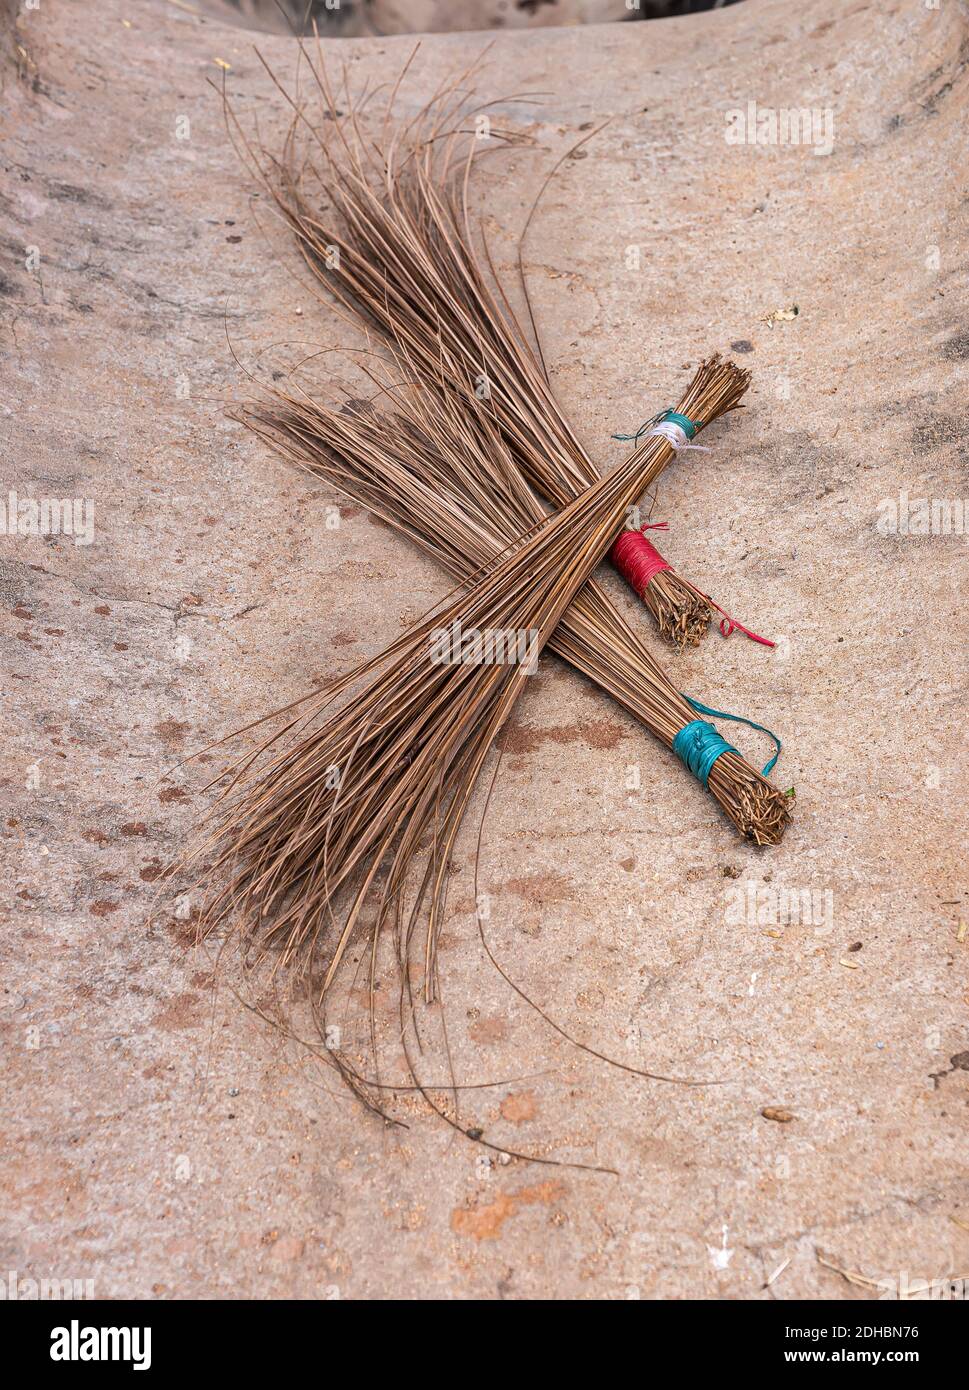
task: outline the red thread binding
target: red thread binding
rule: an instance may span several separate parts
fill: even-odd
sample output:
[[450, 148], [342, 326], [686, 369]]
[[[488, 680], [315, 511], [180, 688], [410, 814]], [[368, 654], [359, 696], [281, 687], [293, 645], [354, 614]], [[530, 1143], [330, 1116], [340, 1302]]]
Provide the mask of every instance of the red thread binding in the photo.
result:
[[[614, 566], [641, 598], [645, 598], [646, 590], [652, 578], [659, 573], [672, 568], [640, 530], [621, 532], [610, 552], [610, 558]], [[654, 524], [656, 529], [665, 528], [667, 523]]]
[[[610, 552], [611, 562], [639, 596], [644, 599], [648, 584], [656, 574], [672, 569], [642, 532], [649, 529], [668, 529], [668, 522], [647, 523], [639, 530], [621, 532]], [[755, 633], [730, 615], [711, 598], [684, 580], [688, 587], [723, 616], [718, 626], [723, 637], [727, 638], [736, 630], [743, 632], [749, 639], [771, 648], [776, 647], [774, 642]]]

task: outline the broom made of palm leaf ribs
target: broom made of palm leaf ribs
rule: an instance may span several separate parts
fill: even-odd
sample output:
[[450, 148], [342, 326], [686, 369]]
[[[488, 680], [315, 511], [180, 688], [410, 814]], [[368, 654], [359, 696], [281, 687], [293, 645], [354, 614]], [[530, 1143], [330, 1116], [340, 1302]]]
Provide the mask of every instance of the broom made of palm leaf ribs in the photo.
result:
[[[452, 393], [412, 389], [394, 392], [395, 408], [379, 411], [367, 402], [354, 401], [337, 412], [303, 390], [294, 396], [272, 389], [265, 400], [242, 411], [241, 418], [291, 461], [328, 480], [408, 536], [442, 562], [455, 579], [466, 580], [493, 564], [507, 549], [510, 538], [523, 536], [548, 517], [519, 473], [486, 407], [471, 413]], [[591, 578], [572, 602], [549, 642], [550, 649], [586, 674], [669, 747], [674, 733], [695, 715], [595, 580]], [[739, 772], [725, 764], [709, 785], [738, 830], [759, 844], [775, 843], [783, 833], [787, 816], [751, 817], [750, 786], [765, 780], [744, 763], [739, 785], [726, 789]], [[714, 356], [702, 370], [714, 371], [720, 360]], [[407, 377], [406, 362], [397, 360], [398, 374]]]
[[[216, 804], [206, 853], [216, 886], [202, 913], [203, 930], [234, 924], [256, 958], [271, 953], [277, 967], [291, 967], [319, 1011], [356, 936], [368, 933], [372, 985], [381, 939], [392, 935], [404, 993], [421, 986], [426, 1000], [435, 998], [438, 944], [452, 850], [480, 772], [529, 675], [529, 663], [506, 661], [487, 665], [437, 659], [437, 633], [452, 630], [527, 634], [534, 650], [541, 651], [607, 549], [625, 510], [650, 484], [672, 449], [667, 440], [653, 437], [631, 458], [513, 545], [481, 576], [384, 651], [305, 700], [282, 731], [236, 765], [230, 785]], [[709, 772], [709, 785], [736, 822], [758, 827], [760, 839], [776, 840], [789, 816], [786, 799], [732, 751], [722, 751]], [[746, 385], [746, 374], [726, 362], [701, 366], [679, 406], [694, 418], [712, 421], [736, 405]], [[686, 702], [663, 698], [656, 701], [656, 729], [667, 742], [694, 717]], [[367, 1088], [349, 1060], [336, 1053], [330, 1059], [359, 1095]], [[326, 708], [342, 695], [345, 703], [333, 714]]]
[[[227, 119], [294, 232], [306, 263], [320, 283], [364, 326], [378, 329], [389, 343], [405, 352], [426, 383], [454, 393], [473, 409], [486, 394], [502, 434], [526, 481], [559, 509], [595, 483], [600, 476], [553, 396], [528, 295], [519, 246], [518, 275], [536, 345], [534, 351], [502, 288], [485, 245], [494, 291], [474, 244], [467, 201], [471, 164], [482, 143], [473, 141], [461, 157], [457, 149], [465, 124], [498, 103], [479, 103], [465, 85], [473, 68], [446, 81], [410, 122], [388, 139], [388, 128], [406, 65], [387, 100], [379, 140], [363, 133], [349, 91], [339, 111], [320, 53], [316, 61], [301, 49], [320, 97], [320, 119], [312, 124], [299, 98], [292, 98], [271, 74], [296, 111], [279, 160], [257, 155], [227, 107]], [[663, 637], [680, 646], [698, 643], [717, 606], [669, 567], [655, 569], [644, 584], [634, 586], [655, 618]], [[455, 368], [445, 376], [440, 373], [442, 350]], [[632, 546], [626, 531], [621, 545]]]

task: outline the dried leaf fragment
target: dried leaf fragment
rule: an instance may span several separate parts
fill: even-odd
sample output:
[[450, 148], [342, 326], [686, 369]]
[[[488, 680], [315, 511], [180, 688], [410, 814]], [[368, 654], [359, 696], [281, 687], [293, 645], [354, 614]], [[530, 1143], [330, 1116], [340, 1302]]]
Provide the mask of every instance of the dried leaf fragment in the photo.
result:
[[789, 1110], [783, 1107], [769, 1106], [765, 1106], [760, 1113], [766, 1119], [785, 1124], [792, 1121], [797, 1117]]

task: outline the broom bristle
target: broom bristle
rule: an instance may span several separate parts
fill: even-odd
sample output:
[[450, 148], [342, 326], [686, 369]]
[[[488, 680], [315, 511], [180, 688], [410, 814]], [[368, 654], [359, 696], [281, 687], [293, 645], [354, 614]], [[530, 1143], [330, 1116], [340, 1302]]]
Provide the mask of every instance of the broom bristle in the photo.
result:
[[[324, 694], [311, 699], [295, 725], [298, 735], [257, 768], [247, 759], [215, 824], [216, 868], [231, 880], [214, 907], [214, 920], [229, 908], [269, 945], [281, 947], [284, 962], [300, 962], [313, 975], [324, 940], [328, 942], [323, 992], [330, 986], [367, 901], [376, 900], [377, 933], [402, 902], [406, 886], [415, 874], [419, 885], [407, 915], [409, 936], [427, 899], [424, 989], [431, 998], [447, 861], [480, 768], [530, 672], [517, 654], [488, 666], [452, 653], [439, 660], [434, 644], [441, 632], [525, 634], [539, 651], [604, 553], [625, 509], [653, 480], [670, 445], [654, 438], [612, 474], [523, 539], [443, 610], [431, 615], [382, 654], [342, 678]], [[731, 753], [715, 763], [709, 785], [757, 840], [777, 838], [788, 813], [779, 793]], [[679, 408], [701, 407], [707, 421], [734, 407], [747, 384], [747, 374], [714, 358], [699, 369]], [[664, 712], [668, 739], [694, 717], [682, 699], [670, 700]], [[349, 704], [313, 727], [335, 696], [352, 691]], [[338, 915], [338, 897], [349, 889], [350, 905]], [[728, 755], [736, 766], [713, 777]]]
[[[470, 137], [465, 154], [458, 153], [470, 119], [480, 106], [468, 81], [472, 69], [446, 83], [412, 119], [401, 138], [385, 139], [397, 87], [387, 103], [380, 140], [364, 137], [349, 93], [338, 110], [321, 56], [317, 62], [303, 51], [321, 98], [323, 120], [311, 122], [302, 105], [288, 96], [295, 114], [280, 160], [264, 162], [242, 136], [247, 152], [294, 233], [303, 258], [320, 285], [359, 322], [382, 333], [390, 344], [405, 354], [423, 380], [461, 395], [464, 404], [476, 409], [486, 392], [496, 423], [524, 480], [559, 509], [597, 481], [599, 474], [555, 400], [546, 371], [519, 252], [518, 277], [535, 343], [531, 343], [494, 272], [487, 244], [484, 249], [491, 279], [474, 243], [467, 197], [469, 172], [484, 143]], [[676, 645], [692, 644], [703, 633], [702, 602], [682, 585], [671, 584], [641, 595], [665, 637]], [[515, 138], [507, 131], [491, 130], [492, 147]]]
[[[586, 583], [628, 510], [673, 455], [668, 441], [648, 437], [607, 479], [599, 479], [563, 419], [534, 358], [488, 290], [471, 251], [465, 211], [440, 196], [431, 151], [443, 129], [442, 102], [425, 113], [421, 137], [402, 160], [409, 178], [400, 178], [392, 150], [381, 166], [382, 193], [371, 188], [354, 115], [342, 139], [346, 165], [341, 171], [321, 141], [327, 188], [343, 222], [340, 235], [324, 230], [299, 190], [293, 146], [271, 176], [309, 262], [353, 313], [375, 323], [422, 383], [420, 408], [404, 418], [407, 447], [394, 459], [379, 431], [356, 430], [350, 451], [340, 444], [332, 411], [323, 429], [306, 400], [252, 417], [267, 435], [312, 466], [317, 439], [327, 465], [358, 477], [379, 511], [388, 476], [412, 499], [421, 495], [407, 479], [460, 477], [445, 554], [453, 573], [470, 579], [463, 592], [375, 658], [301, 703], [282, 731], [234, 767], [231, 786], [215, 810], [209, 843], [218, 889], [202, 915], [204, 930], [231, 921], [257, 953], [291, 968], [321, 1010], [351, 945], [361, 933], [370, 939], [371, 982], [381, 941], [389, 938], [409, 995], [413, 978], [432, 999], [450, 853], [482, 767], [527, 678], [522, 664], [468, 665], [435, 662], [430, 653], [437, 629], [529, 633], [539, 650], [548, 640], [642, 718], [667, 745], [695, 715], [642, 649], [596, 585]], [[707, 786], [739, 829], [760, 844], [777, 843], [790, 816], [787, 799], [732, 751], [716, 759]], [[676, 410], [706, 424], [738, 405], [750, 375], [714, 357], [700, 368]], [[468, 439], [485, 439], [490, 429], [505, 447], [489, 469], [468, 469]], [[532, 482], [561, 511], [545, 520], [527, 484]], [[332, 1057], [352, 1086], [367, 1089], [345, 1058]], [[484, 573], [474, 578], [476, 551], [464, 541], [473, 529]], [[430, 541], [411, 514], [410, 533]]]
[[698, 646], [708, 629], [713, 614], [710, 605], [687, 585], [674, 570], [665, 570], [652, 578], [647, 588], [646, 601], [655, 617], [662, 636], [672, 644], [682, 649], [688, 646]]

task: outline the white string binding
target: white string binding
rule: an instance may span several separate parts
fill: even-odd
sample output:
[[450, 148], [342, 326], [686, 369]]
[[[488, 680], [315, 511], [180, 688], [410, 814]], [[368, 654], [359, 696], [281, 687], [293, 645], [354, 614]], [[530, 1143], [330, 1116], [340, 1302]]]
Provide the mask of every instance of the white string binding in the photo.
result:
[[687, 450], [710, 452], [710, 446], [701, 446], [690, 442], [686, 433], [680, 425], [673, 421], [661, 421], [648, 430], [645, 437], [661, 437], [666, 439], [676, 453]]

